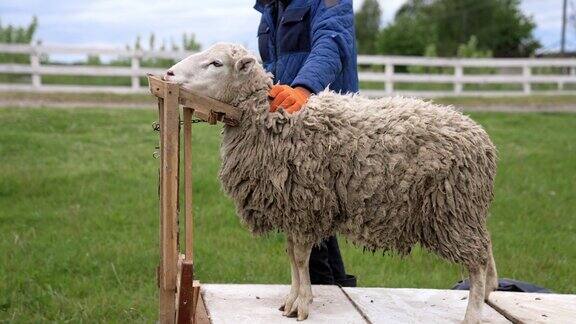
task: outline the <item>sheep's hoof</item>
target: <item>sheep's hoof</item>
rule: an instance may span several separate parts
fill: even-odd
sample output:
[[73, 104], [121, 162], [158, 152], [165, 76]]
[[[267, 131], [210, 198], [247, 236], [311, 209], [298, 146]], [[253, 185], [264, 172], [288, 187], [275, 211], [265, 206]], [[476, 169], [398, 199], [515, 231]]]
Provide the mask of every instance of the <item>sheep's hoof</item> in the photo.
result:
[[300, 312], [297, 319], [297, 321], [302, 321], [307, 319], [308, 317], [308, 310], [306, 310], [305, 314], [303, 311], [300, 315]]
[[295, 310], [285, 315], [283, 315], [289, 318], [293, 318], [297, 317], [297, 311]]
[[290, 312], [285, 312], [285, 316], [290, 317], [297, 317], [297, 321], [302, 321], [308, 318], [309, 312], [309, 305], [313, 299], [309, 298], [298, 297], [292, 306]]
[[283, 316], [291, 317], [295, 317], [295, 314], [294, 316], [290, 316], [293, 311], [294, 313], [295, 306], [295, 302], [297, 299], [298, 295], [295, 293], [291, 293], [286, 296], [286, 298], [284, 304], [278, 309], [283, 312]]
[[285, 308], [285, 305], [283, 305], [279, 307], [279, 311], [282, 311], [283, 312]]

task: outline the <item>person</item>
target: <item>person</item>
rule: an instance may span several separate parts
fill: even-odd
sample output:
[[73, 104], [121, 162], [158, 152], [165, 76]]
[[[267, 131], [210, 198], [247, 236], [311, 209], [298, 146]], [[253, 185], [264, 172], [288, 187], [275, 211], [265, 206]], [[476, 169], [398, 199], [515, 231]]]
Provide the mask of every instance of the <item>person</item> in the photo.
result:
[[[254, 6], [262, 15], [258, 30], [258, 38], [259, 52], [265, 69], [274, 75], [274, 85], [269, 93], [270, 100], [270, 112], [281, 108], [290, 113], [295, 113], [303, 107], [311, 94], [316, 94], [328, 88], [336, 92], [345, 93], [358, 91], [358, 82], [353, 8], [351, 0], [258, 0]], [[356, 286], [356, 278], [346, 273], [336, 237], [332, 236], [313, 248], [310, 258], [310, 276], [312, 284], [325, 284], [351, 287]]]

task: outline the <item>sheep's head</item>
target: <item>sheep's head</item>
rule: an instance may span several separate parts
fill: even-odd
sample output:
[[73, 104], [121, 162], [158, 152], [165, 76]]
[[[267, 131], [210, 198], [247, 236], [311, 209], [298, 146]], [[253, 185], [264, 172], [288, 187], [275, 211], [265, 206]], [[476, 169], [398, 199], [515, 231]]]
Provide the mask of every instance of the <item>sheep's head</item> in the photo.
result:
[[250, 90], [247, 84], [254, 83], [254, 70], [260, 69], [262, 74], [266, 75], [261, 65], [257, 63], [256, 57], [248, 52], [244, 47], [234, 44], [218, 43], [206, 50], [192, 55], [184, 59], [173, 66], [168, 70], [164, 76], [164, 80], [175, 82], [209, 97], [226, 102], [232, 101], [236, 96], [241, 95]]

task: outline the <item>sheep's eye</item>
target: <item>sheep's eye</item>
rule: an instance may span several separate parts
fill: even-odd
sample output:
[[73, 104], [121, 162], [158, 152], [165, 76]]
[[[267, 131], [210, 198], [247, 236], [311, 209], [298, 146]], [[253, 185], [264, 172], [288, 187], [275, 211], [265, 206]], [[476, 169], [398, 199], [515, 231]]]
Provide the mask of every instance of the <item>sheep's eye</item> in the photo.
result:
[[208, 65], [212, 65], [216, 67], [222, 67], [223, 65], [224, 64], [220, 61], [217, 60], [212, 62]]

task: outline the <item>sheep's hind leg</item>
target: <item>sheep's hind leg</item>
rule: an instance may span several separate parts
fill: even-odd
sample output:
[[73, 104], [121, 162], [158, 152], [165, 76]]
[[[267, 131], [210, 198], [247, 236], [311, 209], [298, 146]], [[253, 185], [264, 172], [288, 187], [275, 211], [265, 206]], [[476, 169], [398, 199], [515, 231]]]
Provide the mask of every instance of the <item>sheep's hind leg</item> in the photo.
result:
[[469, 270], [470, 288], [468, 302], [465, 317], [463, 323], [470, 324], [477, 324], [481, 322], [482, 309], [484, 302], [484, 298], [486, 279], [486, 263], [481, 265], [469, 266]]
[[312, 247], [312, 244], [294, 244], [294, 258], [296, 262], [300, 283], [299, 287], [298, 296], [288, 313], [291, 316], [297, 315], [297, 321], [305, 320], [308, 316], [309, 312], [309, 305], [312, 301], [312, 295], [309, 271], [309, 260]]
[[488, 247], [488, 259], [486, 273], [486, 281], [485, 294], [484, 299], [487, 301], [491, 292], [496, 290], [498, 287], [498, 279], [496, 267], [493, 254], [491, 242]]
[[297, 298], [300, 284], [299, 274], [294, 255], [294, 246], [291, 238], [287, 236], [287, 248], [286, 250], [290, 261], [291, 269], [291, 286], [290, 293], [287, 295], [283, 304], [280, 308], [280, 311], [283, 311], [283, 316], [289, 316], [293, 305]]

